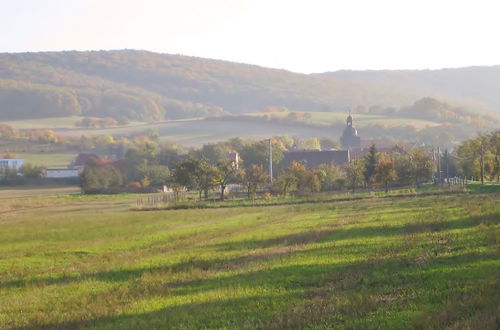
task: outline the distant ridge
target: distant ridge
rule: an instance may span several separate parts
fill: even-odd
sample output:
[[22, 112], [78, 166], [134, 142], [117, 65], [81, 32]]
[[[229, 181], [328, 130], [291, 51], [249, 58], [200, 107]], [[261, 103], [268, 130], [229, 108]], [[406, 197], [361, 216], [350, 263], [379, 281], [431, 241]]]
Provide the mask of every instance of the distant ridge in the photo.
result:
[[500, 106], [500, 66], [429, 71], [341, 71], [330, 73], [308, 75], [244, 64], [178, 55], [160, 54], [146, 51], [126, 50], [110, 51], [76, 51], [25, 53], [0, 53], [0, 119], [35, 118], [76, 115], [133, 119], [146, 121], [262, 111], [269, 106], [285, 107], [302, 111], [343, 111], [348, 107], [379, 105], [385, 107], [397, 107], [409, 105], [422, 97], [431, 96], [458, 106], [464, 106], [471, 112], [498, 114]]
[[500, 65], [493, 66], [474, 66], [459, 68], [449, 68], [434, 70], [373, 70], [361, 71], [343, 70], [318, 74], [318, 76], [329, 77], [342, 82], [364, 84], [372, 86], [376, 85], [384, 89], [389, 89], [395, 92], [408, 93], [433, 97], [465, 106], [472, 109], [482, 110], [491, 114], [500, 115]]

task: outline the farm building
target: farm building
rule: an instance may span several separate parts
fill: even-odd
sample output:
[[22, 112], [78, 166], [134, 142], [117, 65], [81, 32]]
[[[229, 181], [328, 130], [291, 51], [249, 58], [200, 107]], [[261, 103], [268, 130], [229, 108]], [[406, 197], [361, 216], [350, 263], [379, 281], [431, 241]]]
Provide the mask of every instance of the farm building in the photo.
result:
[[19, 170], [23, 165], [24, 163], [24, 159], [14, 158], [2, 158], [4, 159], [0, 159], [0, 168], [7, 169], [15, 170]]
[[45, 172], [45, 178], [75, 178], [79, 177], [79, 170], [77, 169], [73, 169], [61, 168], [59, 169], [47, 169]]

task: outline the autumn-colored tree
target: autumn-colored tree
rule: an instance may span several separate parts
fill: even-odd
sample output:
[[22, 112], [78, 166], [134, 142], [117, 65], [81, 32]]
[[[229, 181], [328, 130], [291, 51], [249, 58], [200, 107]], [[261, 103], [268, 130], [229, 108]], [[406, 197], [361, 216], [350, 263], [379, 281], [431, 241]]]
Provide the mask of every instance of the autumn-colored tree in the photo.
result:
[[44, 175], [45, 168], [43, 166], [39, 166], [33, 165], [30, 163], [24, 163], [20, 170], [24, 177], [28, 178], [37, 179], [42, 179]]
[[243, 182], [247, 189], [248, 198], [254, 199], [256, 194], [257, 187], [261, 184], [265, 183], [268, 179], [268, 175], [264, 170], [262, 165], [253, 164], [244, 170]]
[[349, 187], [351, 187], [353, 193], [354, 193], [356, 188], [363, 182], [364, 176], [364, 169], [365, 169], [363, 160], [358, 158], [357, 158], [352, 161], [349, 164], [345, 165], [346, 177]]
[[242, 176], [234, 161], [229, 159], [230, 160], [225, 160], [218, 162], [215, 173], [214, 178], [214, 183], [220, 187], [220, 200], [223, 201], [225, 197], [225, 192], [226, 188], [229, 183], [236, 183]]
[[286, 172], [276, 178], [273, 182], [273, 190], [279, 191], [279, 192], [282, 196], [286, 196], [291, 192], [295, 191], [297, 186], [297, 178], [291, 172], [287, 171]]
[[338, 180], [342, 177], [342, 173], [340, 168], [333, 163], [329, 164], [323, 164], [319, 165], [317, 169], [318, 173], [318, 177], [321, 185], [321, 190], [326, 191], [332, 190], [338, 188]]
[[422, 148], [414, 148], [410, 153], [410, 157], [412, 168], [412, 176], [415, 181], [415, 185], [418, 186], [423, 182], [428, 181], [431, 179], [434, 168], [434, 164], [430, 155], [427, 151]]
[[390, 157], [386, 154], [380, 154], [374, 169], [374, 178], [376, 183], [382, 185], [387, 193], [388, 191], [388, 187], [389, 183], [397, 178], [397, 174], [394, 167], [394, 163]]

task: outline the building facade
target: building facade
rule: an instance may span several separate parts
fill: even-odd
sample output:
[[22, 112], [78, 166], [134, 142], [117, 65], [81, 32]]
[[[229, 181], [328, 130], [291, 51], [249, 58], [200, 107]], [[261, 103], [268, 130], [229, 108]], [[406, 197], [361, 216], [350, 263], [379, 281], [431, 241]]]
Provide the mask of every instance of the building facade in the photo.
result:
[[2, 158], [4, 159], [0, 159], [0, 168], [14, 170], [18, 170], [22, 167], [24, 163], [24, 159], [12, 158]]
[[47, 169], [45, 172], [45, 178], [61, 178], [59, 179], [66, 178], [78, 178], [79, 176], [79, 170], [77, 169], [72, 169], [63, 168], [59, 169]]

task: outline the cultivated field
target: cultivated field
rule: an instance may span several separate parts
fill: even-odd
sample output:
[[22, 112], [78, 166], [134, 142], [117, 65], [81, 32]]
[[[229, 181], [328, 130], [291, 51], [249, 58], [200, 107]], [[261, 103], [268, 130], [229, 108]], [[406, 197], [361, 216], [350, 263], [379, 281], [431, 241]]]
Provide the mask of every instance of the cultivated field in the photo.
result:
[[100, 196], [63, 195], [50, 197], [1, 199], [0, 216], [0, 328], [67, 328], [90, 327], [110, 329], [221, 328], [453, 328], [494, 329], [498, 327], [500, 302], [499, 273], [500, 269], [498, 224], [500, 217], [500, 193], [492, 192], [421, 197], [375, 198], [353, 201], [260, 207], [131, 212], [136, 195]]
[[[362, 127], [366, 125], [382, 124], [392, 126], [405, 126], [410, 125], [420, 129], [429, 126], [436, 126], [438, 123], [427, 120], [409, 118], [403, 117], [382, 115], [364, 114], [354, 114], [355, 127]], [[309, 122], [316, 125], [329, 125], [340, 122], [344, 124], [348, 113], [336, 112], [306, 112], [311, 115]], [[247, 116], [264, 116], [269, 115], [281, 118], [287, 117], [290, 114], [286, 112], [278, 112], [276, 113], [248, 113]]]
[[[73, 125], [81, 117], [53, 118], [34, 120], [19, 120], [6, 123], [18, 128], [51, 128], [56, 130], [58, 135], [79, 137], [83, 135], [89, 136], [102, 135], [125, 136], [144, 133], [148, 129], [155, 129], [164, 140], [173, 141], [188, 146], [199, 146], [205, 143], [222, 141], [237, 136], [244, 138], [262, 139], [278, 135], [289, 135], [304, 139], [315, 137], [330, 137], [339, 138], [342, 133], [342, 129], [332, 128], [331, 125], [335, 123], [345, 123], [346, 113], [328, 112], [308, 112], [312, 115], [309, 123], [320, 127], [315, 127], [273, 122], [256, 122], [243, 119], [230, 121], [213, 119], [209, 120], [201, 120], [201, 118], [194, 118], [179, 120], [173, 120], [155, 123], [132, 122], [126, 126], [106, 128], [78, 128]], [[369, 124], [382, 123], [386, 125], [402, 126], [411, 125], [418, 128], [438, 125], [432, 121], [395, 117], [357, 114], [355, 118], [355, 127], [362, 127]], [[269, 114], [263, 113], [248, 113], [247, 116], [263, 116]], [[280, 117], [285, 117], [288, 113], [274, 113], [273, 116]]]
[[66, 129], [56, 130], [58, 134], [66, 136], [101, 135], [127, 136], [133, 134], [143, 134], [148, 129], [152, 129], [158, 132], [163, 140], [173, 141], [188, 146], [200, 146], [203, 144], [223, 141], [233, 137], [260, 139], [269, 138], [270, 136], [285, 135], [296, 136], [300, 138], [323, 137], [340, 137], [342, 131], [336, 131], [328, 127], [312, 127], [266, 122], [247, 121], [243, 119], [236, 121], [230, 121], [213, 119], [209, 120], [192, 119], [188, 120], [183, 120], [169, 121], [151, 124], [144, 124], [132, 126], [100, 129]]

